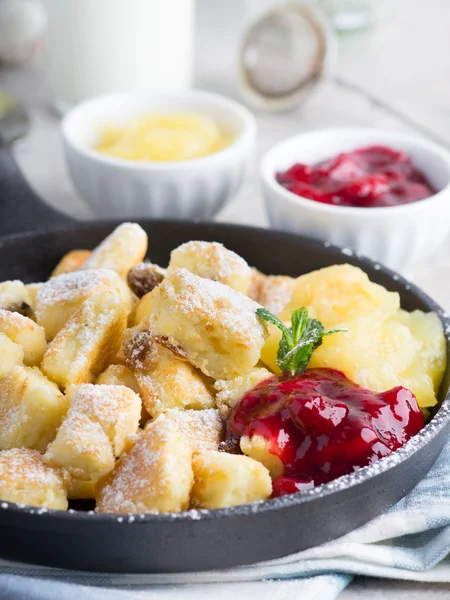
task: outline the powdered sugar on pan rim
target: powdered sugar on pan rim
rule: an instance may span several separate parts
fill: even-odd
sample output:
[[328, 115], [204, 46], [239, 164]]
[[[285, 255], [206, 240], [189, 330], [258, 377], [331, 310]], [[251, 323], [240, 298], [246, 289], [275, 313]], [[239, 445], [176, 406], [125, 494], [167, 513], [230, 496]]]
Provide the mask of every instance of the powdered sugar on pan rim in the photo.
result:
[[386, 472], [414, 455], [416, 451], [431, 441], [450, 420], [450, 398], [448, 396], [437, 413], [421, 432], [412, 438], [401, 448], [390, 455], [381, 459], [372, 465], [361, 468], [348, 475], [343, 476], [328, 483], [309, 490], [272, 499], [229, 508], [213, 510], [199, 509], [193, 509], [179, 513], [113, 514], [99, 514], [92, 511], [87, 512], [74, 510], [64, 511], [49, 510], [44, 513], [38, 508], [24, 505], [4, 502], [0, 503], [0, 509], [6, 509], [33, 514], [37, 513], [43, 518], [52, 518], [99, 519], [126, 525], [132, 524], [137, 526], [141, 523], [157, 520], [170, 521], [189, 520], [193, 521], [217, 518], [224, 518], [242, 515], [248, 515], [290, 507], [314, 500], [335, 493], [339, 493]]

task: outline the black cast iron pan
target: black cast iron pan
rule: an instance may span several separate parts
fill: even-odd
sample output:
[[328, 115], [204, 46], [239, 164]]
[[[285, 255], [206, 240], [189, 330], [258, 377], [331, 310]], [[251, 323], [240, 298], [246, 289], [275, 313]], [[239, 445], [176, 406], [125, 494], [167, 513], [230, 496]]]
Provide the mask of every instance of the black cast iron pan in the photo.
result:
[[[434, 463], [446, 441], [450, 426], [449, 390], [450, 372], [448, 368], [440, 392], [441, 407], [426, 428], [398, 452], [374, 465], [309, 492], [287, 496], [262, 503], [214, 511], [190, 512], [172, 515], [144, 515], [130, 516], [98, 515], [80, 511], [68, 512], [44, 511], [0, 502], [0, 557], [25, 562], [90, 571], [145, 573], [181, 572], [223, 568], [275, 558], [334, 539], [366, 523], [396, 503], [422, 479]], [[279, 232], [231, 225], [141, 219], [140, 223], [149, 234], [149, 251], [152, 260], [162, 265], [167, 263], [171, 249], [190, 239], [216, 240], [239, 253], [251, 264], [267, 273], [283, 273], [294, 276], [333, 264], [347, 262], [362, 267], [373, 280], [401, 294], [402, 305], [407, 310], [436, 311], [447, 326], [450, 322], [445, 314], [427, 295], [390, 271], [362, 257], [343, 255], [339, 248], [329, 247], [301, 236]], [[46, 206], [27, 185], [5, 147], [0, 149], [0, 233], [7, 236], [0, 239], [0, 280], [17, 278], [30, 282], [45, 279], [63, 254], [74, 248], [92, 248], [114, 228], [114, 223], [77, 224]]]

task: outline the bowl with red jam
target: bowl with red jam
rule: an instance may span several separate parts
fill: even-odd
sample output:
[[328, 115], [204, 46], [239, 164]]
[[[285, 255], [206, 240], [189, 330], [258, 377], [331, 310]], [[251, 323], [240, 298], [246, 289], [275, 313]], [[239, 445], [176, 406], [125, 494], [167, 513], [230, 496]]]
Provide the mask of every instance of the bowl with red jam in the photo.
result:
[[364, 254], [397, 270], [407, 270], [419, 261], [425, 260], [433, 253], [450, 231], [450, 153], [433, 143], [408, 134], [372, 129], [349, 128], [315, 131], [298, 135], [283, 141], [271, 149], [261, 163], [261, 185], [270, 222], [274, 227], [305, 234]]

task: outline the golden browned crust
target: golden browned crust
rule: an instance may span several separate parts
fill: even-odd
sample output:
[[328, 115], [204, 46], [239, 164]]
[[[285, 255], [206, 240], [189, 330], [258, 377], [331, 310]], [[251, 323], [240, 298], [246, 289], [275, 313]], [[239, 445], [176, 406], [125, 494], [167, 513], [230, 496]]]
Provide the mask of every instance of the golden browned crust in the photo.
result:
[[184, 437], [190, 444], [193, 452], [204, 452], [210, 450], [217, 450], [222, 440], [223, 434], [223, 424], [220, 415], [216, 409], [195, 410], [189, 410], [169, 409], [164, 412], [165, 417], [175, 422], [177, 427]]
[[152, 513], [178, 512], [187, 509], [189, 502], [189, 496], [193, 480], [191, 461], [192, 450], [188, 441], [180, 432], [176, 424], [161, 414], [155, 421], [148, 425], [144, 431], [138, 438], [133, 448], [118, 461], [112, 473], [98, 483], [96, 496], [97, 504], [96, 508], [97, 512], [130, 513]]
[[16, 447], [25, 447], [45, 451], [48, 443], [52, 441], [67, 409], [67, 401], [56, 385], [47, 379], [38, 368], [15, 366], [0, 380], [0, 451]]
[[178, 269], [183, 268], [201, 277], [222, 283], [244, 294], [248, 292], [252, 275], [252, 270], [244, 259], [218, 242], [191, 241], [181, 245], [172, 251], [168, 271], [169, 275]]
[[55, 268], [50, 276], [50, 277], [54, 277], [59, 275], [73, 272], [79, 270], [84, 264], [91, 254], [92, 251], [81, 249], [71, 251], [64, 255]]
[[177, 348], [188, 360], [205, 374], [215, 379], [226, 379], [235, 377], [251, 370], [258, 362], [267, 332], [265, 324], [256, 316], [256, 309], [260, 306], [246, 296], [221, 283], [199, 277], [183, 269], [178, 269], [170, 274], [152, 293], [153, 299], [153, 310], [151, 318], [152, 331], [158, 341], [163, 341], [172, 348]]
[[144, 406], [151, 416], [156, 416], [167, 409], [171, 408], [188, 409], [206, 409], [214, 406], [214, 398], [212, 382], [188, 362], [180, 359], [170, 351], [161, 346], [155, 345], [155, 359], [152, 366], [147, 369], [135, 372]]
[[[69, 389], [70, 407], [54, 440], [48, 447], [44, 457], [45, 462], [53, 466], [64, 467], [71, 475], [74, 480], [68, 497], [79, 497], [82, 489], [84, 494], [93, 492], [95, 485], [99, 478], [110, 472], [114, 467], [115, 459], [133, 444], [134, 440], [130, 440], [136, 433], [140, 417], [141, 403], [140, 397], [127, 387], [119, 385], [96, 385], [89, 384]], [[83, 485], [84, 481], [92, 485]]]
[[106, 288], [100, 292], [94, 294], [83, 303], [80, 308], [68, 321], [48, 347], [41, 365], [42, 371], [53, 381], [65, 389], [69, 385], [93, 382], [109, 363], [113, 360], [120, 348], [127, 321], [125, 306], [110, 289]]
[[136, 223], [124, 223], [119, 226], [93, 250], [91, 255], [82, 266], [82, 269], [110, 269], [125, 277], [130, 269], [135, 265], [143, 261], [146, 253], [148, 244], [147, 235], [143, 229]]
[[100, 293], [104, 290], [110, 290], [121, 300], [126, 308], [127, 316], [133, 308], [132, 295], [127, 285], [121, 277], [113, 271], [104, 269], [96, 270], [83, 270], [57, 276], [40, 286], [36, 296], [36, 320], [45, 329], [47, 340], [51, 341], [83, 303], [86, 300], [94, 294]]
[[30, 319], [16, 312], [12, 312], [0, 309], [0, 332], [5, 334], [14, 342], [20, 345], [24, 351], [24, 361], [27, 366], [38, 366], [41, 362], [47, 347], [45, 333], [43, 328]]
[[191, 506], [196, 508], [217, 509], [264, 500], [270, 497], [272, 490], [272, 482], [268, 471], [262, 464], [246, 456], [229, 454], [223, 452], [209, 451], [196, 454], [194, 454], [192, 464], [194, 475], [194, 484], [191, 491]]
[[70, 480], [69, 476], [63, 469], [55, 468], [45, 465], [39, 452], [32, 450], [20, 448], [16, 448], [0, 452], [0, 500], [58, 510], [67, 510], [68, 506], [67, 497], [67, 492]]
[[264, 368], [253, 368], [250, 372], [232, 379], [226, 380], [217, 380], [214, 385], [216, 392], [216, 405], [222, 418], [225, 419], [228, 415], [232, 408], [234, 408], [247, 392], [254, 388], [257, 384], [273, 375], [271, 372]]

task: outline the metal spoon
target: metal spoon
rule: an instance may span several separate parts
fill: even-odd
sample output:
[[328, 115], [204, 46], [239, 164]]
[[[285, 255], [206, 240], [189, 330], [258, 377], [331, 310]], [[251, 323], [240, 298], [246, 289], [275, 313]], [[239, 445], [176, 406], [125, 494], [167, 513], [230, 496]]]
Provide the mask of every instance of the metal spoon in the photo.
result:
[[23, 105], [15, 98], [11, 95], [0, 90], [0, 136], [9, 147], [18, 141], [22, 139], [27, 135], [30, 128], [30, 119]]

